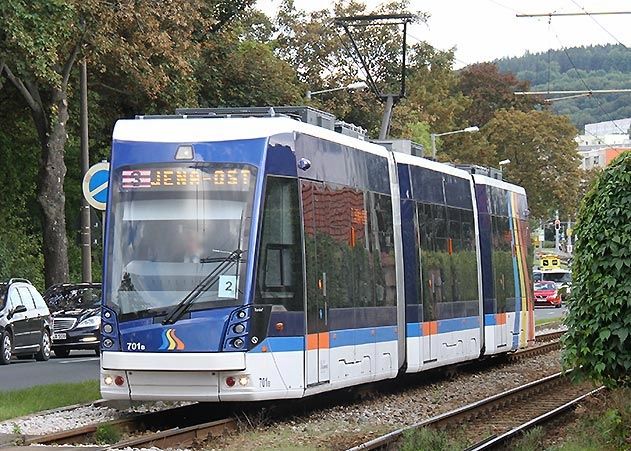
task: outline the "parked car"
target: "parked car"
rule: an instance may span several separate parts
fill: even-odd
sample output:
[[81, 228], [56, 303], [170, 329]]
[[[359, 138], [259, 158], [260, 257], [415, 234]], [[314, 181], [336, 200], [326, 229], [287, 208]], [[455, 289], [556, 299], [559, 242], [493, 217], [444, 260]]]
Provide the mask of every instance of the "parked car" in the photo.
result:
[[535, 304], [540, 305], [549, 305], [553, 306], [557, 308], [561, 307], [562, 303], [562, 296], [555, 283], [551, 281], [538, 281], [540, 282], [535, 282], [534, 286]]
[[17, 356], [18, 359], [27, 359], [34, 358], [39, 361], [45, 361], [50, 358], [51, 344], [52, 319], [48, 308], [42, 297], [35, 287], [27, 279], [11, 279], [5, 283], [0, 283], [0, 365], [10, 364], [12, 356]]
[[533, 271], [533, 278], [534, 282], [547, 281], [555, 283], [557, 289], [561, 295], [562, 299], [567, 299], [571, 293], [572, 277], [572, 271], [565, 269], [552, 269], [550, 270], [537, 270]]
[[44, 298], [53, 316], [52, 350], [57, 357], [67, 357], [72, 350], [93, 350], [98, 356], [100, 343], [100, 313], [101, 283], [80, 283], [78, 284], [58, 284], [51, 287], [44, 293]]

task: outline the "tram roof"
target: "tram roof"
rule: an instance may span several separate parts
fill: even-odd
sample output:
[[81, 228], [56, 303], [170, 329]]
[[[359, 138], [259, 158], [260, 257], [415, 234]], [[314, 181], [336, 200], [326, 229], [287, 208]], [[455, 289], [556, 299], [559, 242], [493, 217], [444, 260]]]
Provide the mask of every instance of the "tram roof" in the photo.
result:
[[478, 184], [493, 186], [520, 194], [526, 195], [525, 189], [523, 187], [506, 182], [505, 181], [496, 179], [478, 174], [473, 175], [475, 183]]
[[297, 132], [334, 142], [385, 157], [390, 153], [382, 146], [350, 137], [337, 132], [282, 116], [277, 117], [228, 117], [206, 118], [154, 118], [122, 120], [117, 121], [113, 133], [113, 140], [139, 142], [180, 143], [217, 142], [266, 138], [281, 134]]

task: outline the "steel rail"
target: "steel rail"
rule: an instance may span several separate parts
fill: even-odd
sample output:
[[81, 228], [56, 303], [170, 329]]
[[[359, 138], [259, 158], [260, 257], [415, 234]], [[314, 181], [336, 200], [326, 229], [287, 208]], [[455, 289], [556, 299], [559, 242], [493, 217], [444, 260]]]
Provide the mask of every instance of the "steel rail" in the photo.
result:
[[94, 451], [107, 451], [113, 449], [136, 448], [144, 448], [155, 447], [163, 449], [174, 448], [180, 448], [200, 443], [212, 438], [218, 437], [228, 432], [237, 431], [237, 421], [233, 418], [226, 418], [226, 419], [209, 422], [182, 428], [175, 428], [164, 431], [157, 432], [126, 440], [102, 448]]
[[498, 436], [490, 436], [476, 444], [468, 448], [467, 451], [479, 451], [491, 449], [507, 443], [518, 434], [522, 433], [535, 426], [548, 422], [569, 410], [577, 406], [580, 402], [606, 388], [602, 386], [577, 397], [558, 407], [553, 409], [514, 428]]
[[[564, 377], [568, 373], [557, 373], [492, 396], [420, 422], [391, 432], [382, 436], [348, 449], [350, 451], [386, 449], [398, 440], [408, 431], [428, 427], [437, 428], [444, 427], [450, 424], [459, 424], [464, 420], [473, 416], [477, 413], [491, 409], [495, 406], [511, 404], [517, 400], [524, 399], [530, 394], [538, 393], [544, 390], [558, 385], [564, 381]], [[483, 443], [489, 443], [501, 436], [491, 438], [487, 437]], [[581, 400], [595, 391], [591, 391], [582, 395]], [[481, 441], [478, 446], [483, 446]], [[571, 407], [565, 407], [566, 410]]]
[[166, 428], [172, 428], [179, 423], [186, 421], [190, 417], [196, 417], [196, 411], [203, 407], [199, 404], [191, 404], [187, 405], [158, 411], [138, 413], [112, 420], [87, 425], [77, 428], [42, 435], [27, 437], [24, 442], [27, 445], [75, 444], [78, 443], [89, 443], [99, 428], [105, 426], [111, 426], [122, 432], [132, 432], [144, 430], [151, 428], [157, 429]]

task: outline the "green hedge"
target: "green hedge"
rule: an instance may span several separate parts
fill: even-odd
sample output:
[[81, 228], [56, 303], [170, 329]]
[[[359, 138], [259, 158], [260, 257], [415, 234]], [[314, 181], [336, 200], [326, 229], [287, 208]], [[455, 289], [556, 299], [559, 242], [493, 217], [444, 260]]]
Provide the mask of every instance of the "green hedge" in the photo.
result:
[[631, 152], [624, 152], [598, 178], [582, 202], [575, 232], [577, 238], [573, 266], [573, 296], [569, 303], [569, 311], [566, 321], [569, 329], [564, 339], [564, 365], [581, 369], [581, 374], [609, 386], [628, 385], [631, 381], [631, 177]]

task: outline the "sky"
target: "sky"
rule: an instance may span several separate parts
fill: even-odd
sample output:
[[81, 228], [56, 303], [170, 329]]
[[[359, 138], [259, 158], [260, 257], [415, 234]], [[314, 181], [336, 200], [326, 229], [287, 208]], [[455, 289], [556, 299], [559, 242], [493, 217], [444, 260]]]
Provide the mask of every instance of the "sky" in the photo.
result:
[[[562, 17], [552, 17], [550, 24], [548, 18], [517, 18], [515, 14], [551, 13], [631, 11], [631, 1], [625, 0], [410, 0], [410, 10], [428, 12], [431, 16], [426, 24], [414, 24], [409, 28], [410, 42], [426, 41], [435, 47], [443, 50], [455, 47], [456, 67], [460, 68], [468, 64], [492, 60], [507, 56], [519, 56], [527, 52], [533, 53], [566, 47], [612, 43], [621, 43], [631, 48], [631, 15], [606, 15]], [[333, 2], [329, 0], [295, 0], [296, 7], [310, 11], [329, 8]], [[280, 0], [258, 0], [257, 7], [271, 16], [275, 16]], [[376, 0], [363, 0], [371, 9], [385, 2]]]

